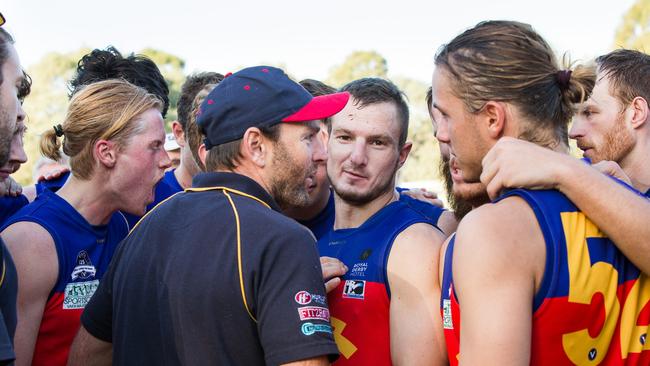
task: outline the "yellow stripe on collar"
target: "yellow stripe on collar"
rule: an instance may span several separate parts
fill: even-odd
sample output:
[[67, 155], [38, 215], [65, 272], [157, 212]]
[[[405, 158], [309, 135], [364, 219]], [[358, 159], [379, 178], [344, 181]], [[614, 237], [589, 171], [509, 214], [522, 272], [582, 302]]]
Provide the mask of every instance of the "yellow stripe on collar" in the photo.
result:
[[191, 188], [186, 189], [185, 192], [200, 192], [216, 190], [221, 190], [242, 196], [250, 198], [257, 201], [268, 208], [271, 209], [270, 205], [258, 198], [252, 195], [245, 193], [241, 191], [226, 187], [222, 186], [215, 186], [213, 187]]

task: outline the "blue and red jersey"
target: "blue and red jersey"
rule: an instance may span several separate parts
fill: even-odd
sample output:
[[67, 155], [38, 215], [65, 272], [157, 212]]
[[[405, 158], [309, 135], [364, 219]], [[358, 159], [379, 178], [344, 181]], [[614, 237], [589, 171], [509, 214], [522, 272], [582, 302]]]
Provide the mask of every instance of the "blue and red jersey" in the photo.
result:
[[[172, 195], [183, 190], [174, 173], [175, 170], [166, 171], [163, 177], [158, 183], [155, 188], [154, 201], [147, 206], [145, 212], [148, 212], [160, 203]], [[65, 172], [58, 178], [46, 181], [41, 181], [36, 184], [37, 195], [41, 194], [45, 191], [50, 191], [55, 192], [62, 187], [70, 176], [70, 172]], [[143, 217], [141, 216], [124, 213], [130, 228], [133, 228], [138, 221]]]
[[114, 214], [107, 225], [94, 226], [89, 223], [65, 200], [49, 190], [44, 190], [32, 203], [24, 207], [5, 223], [1, 230], [14, 223], [25, 221], [34, 222], [48, 231], [54, 242], [57, 254], [59, 270], [57, 281], [47, 300], [38, 333], [32, 365], [66, 365], [70, 346], [79, 328], [81, 312], [97, 288], [102, 277], [107, 269], [117, 245], [128, 233], [128, 225], [123, 215], [119, 212]]
[[[318, 240], [334, 228], [335, 213], [334, 194], [331, 189], [327, 205], [317, 216], [309, 220], [299, 220], [299, 222], [308, 228]], [[400, 193], [399, 200], [407, 204], [430, 220], [431, 224], [436, 225], [441, 215], [445, 210], [428, 202], [416, 199], [401, 193], [409, 190], [398, 187], [395, 189]]]
[[[536, 191], [517, 189], [506, 193], [500, 199], [512, 196], [518, 196], [525, 200], [533, 210], [544, 236], [546, 248], [546, 260], [544, 276], [539, 289], [533, 300], [533, 314], [531, 352], [531, 365], [594, 365], [598, 364], [617, 365], [650, 365], [650, 343], [646, 342], [650, 319], [650, 279], [636, 268], [600, 230], [561, 193], [554, 190]], [[451, 238], [445, 254], [441, 302], [441, 311], [449, 358], [452, 365], [458, 365], [462, 313], [454, 291], [452, 271], [452, 260], [455, 238]]]
[[387, 263], [394, 240], [404, 230], [415, 223], [427, 223], [433, 225], [429, 219], [402, 201], [396, 201], [386, 206], [371, 217], [358, 228], [334, 230], [329, 232], [318, 241], [319, 252], [321, 256], [333, 257], [342, 261], [349, 269], [343, 277], [340, 285], [328, 294], [328, 301], [335, 340], [342, 356], [334, 364], [339, 365], [391, 365], [389, 321], [390, 289], [387, 274]]

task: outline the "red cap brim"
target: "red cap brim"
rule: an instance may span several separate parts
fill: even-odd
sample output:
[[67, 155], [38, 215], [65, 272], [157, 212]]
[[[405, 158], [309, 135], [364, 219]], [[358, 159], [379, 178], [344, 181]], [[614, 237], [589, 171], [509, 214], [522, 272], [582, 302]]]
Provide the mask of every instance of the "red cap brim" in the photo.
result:
[[342, 110], [348, 102], [350, 95], [348, 92], [340, 92], [332, 94], [314, 97], [311, 101], [295, 113], [283, 119], [282, 122], [299, 122], [323, 119], [334, 115]]

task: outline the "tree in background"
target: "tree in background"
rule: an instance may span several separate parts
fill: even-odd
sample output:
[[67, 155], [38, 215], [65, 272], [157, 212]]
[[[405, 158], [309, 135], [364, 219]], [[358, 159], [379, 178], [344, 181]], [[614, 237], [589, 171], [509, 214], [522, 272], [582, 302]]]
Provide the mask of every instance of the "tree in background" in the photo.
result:
[[[25, 100], [24, 107], [28, 118], [27, 125], [29, 130], [25, 137], [25, 150], [29, 159], [13, 177], [22, 185], [32, 184], [32, 173], [34, 164], [41, 155], [38, 146], [42, 132], [63, 121], [68, 104], [68, 82], [73, 76], [80, 58], [92, 50], [87, 48], [82, 48], [68, 53], [60, 53], [56, 52], [47, 54], [36, 64], [27, 69], [33, 81], [31, 94]], [[170, 92], [170, 105], [165, 122], [169, 123], [176, 118], [176, 105], [185, 76], [184, 72], [185, 62], [181, 58], [166, 52], [154, 49], [145, 49], [137, 53], [143, 54], [152, 59], [160, 69], [169, 86]]]
[[[426, 92], [428, 85], [420, 81], [403, 77], [396, 76], [389, 78], [407, 95], [410, 114], [408, 141], [413, 142], [413, 147], [405, 165], [400, 171], [400, 182], [439, 180], [438, 173], [439, 150], [437, 146], [437, 141], [434, 136], [425, 101]], [[366, 77], [375, 77], [388, 78], [388, 66], [385, 58], [375, 51], [357, 51], [348, 56], [343, 63], [332, 68], [327, 83], [338, 88], [351, 81]]]
[[614, 44], [614, 48], [622, 48], [633, 49], [645, 52], [650, 52], [650, 0], [637, 0], [633, 6], [628, 10], [624, 17], [616, 32]]
[[345, 59], [343, 63], [332, 68], [326, 83], [338, 88], [351, 81], [366, 77], [376, 77], [387, 78], [388, 69], [386, 59], [378, 53], [374, 51], [356, 51], [351, 54]]

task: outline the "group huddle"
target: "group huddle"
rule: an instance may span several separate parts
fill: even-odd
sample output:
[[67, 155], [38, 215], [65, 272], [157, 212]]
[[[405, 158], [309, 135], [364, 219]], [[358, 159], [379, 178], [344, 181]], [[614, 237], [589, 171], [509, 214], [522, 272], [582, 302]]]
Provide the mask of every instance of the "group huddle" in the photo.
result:
[[[615, 50], [586, 65], [561, 66], [547, 42], [527, 24], [510, 21], [483, 21], [438, 48], [426, 101], [440, 151], [440, 172], [445, 182], [450, 208], [443, 208], [432, 193], [398, 187], [395, 180], [413, 145], [408, 141], [409, 109], [404, 93], [390, 80], [370, 77], [352, 81], [337, 89], [316, 80], [293, 81], [280, 68], [256, 65], [225, 76], [211, 71], [190, 75], [183, 85], [172, 130], [180, 149], [180, 164], [173, 169], [165, 148], [164, 118], [169, 106], [169, 89], [155, 63], [141, 55], [123, 56], [113, 48], [94, 50], [79, 60], [66, 117], [41, 136], [41, 153], [54, 160], [69, 157], [69, 166], [19, 193], [0, 196], [0, 242], [2, 248], [0, 364], [35, 365], [447, 365], [650, 365], [650, 344], [646, 343], [650, 320], [650, 225], [650, 169], [645, 162], [650, 150], [650, 56], [634, 50]], [[26, 160], [23, 144], [26, 117], [22, 105], [32, 81], [22, 69], [10, 35], [0, 27], [0, 181], [11, 182], [11, 176]], [[581, 160], [569, 155], [569, 139], [575, 139], [584, 156]]]

